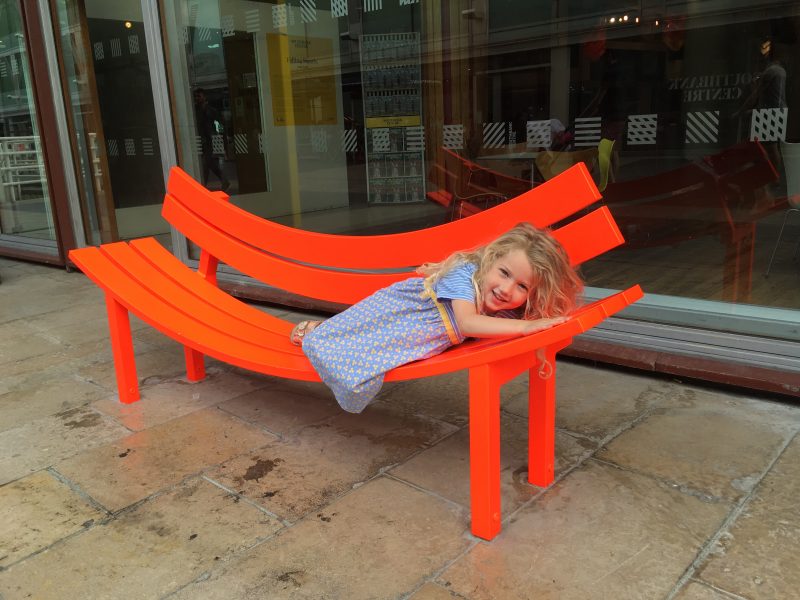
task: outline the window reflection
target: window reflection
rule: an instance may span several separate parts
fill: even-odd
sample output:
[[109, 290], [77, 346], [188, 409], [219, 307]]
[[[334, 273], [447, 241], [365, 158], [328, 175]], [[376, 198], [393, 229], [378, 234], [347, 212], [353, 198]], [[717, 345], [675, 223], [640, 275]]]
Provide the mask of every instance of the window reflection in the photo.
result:
[[212, 189], [226, 189], [235, 203], [258, 215], [305, 229], [338, 233], [385, 233], [434, 225], [480, 212], [546, 181], [580, 161], [588, 166], [629, 243], [584, 267], [590, 286], [616, 289], [638, 281], [652, 294], [790, 308], [800, 306], [794, 250], [800, 234], [797, 188], [798, 98], [797, 55], [798, 6], [769, 2], [757, 17], [726, 1], [655, 7], [627, 1], [560, 0], [545, 4], [508, 0], [457, 7], [437, 2], [368, 0], [357, 10], [346, 0], [301, 0], [271, 4], [242, 1], [208, 2], [173, 0], [164, 4], [182, 165]]
[[56, 241], [40, 137], [36, 117], [29, 63], [18, 3], [7, 1], [0, 3], [0, 234], [37, 240]]
[[91, 243], [102, 243], [146, 235], [166, 235], [169, 226], [159, 217], [164, 186], [146, 41], [140, 2], [131, 0], [103, 3], [86, 0], [52, 0], [54, 17], [59, 29], [58, 41], [62, 80], [85, 231]]

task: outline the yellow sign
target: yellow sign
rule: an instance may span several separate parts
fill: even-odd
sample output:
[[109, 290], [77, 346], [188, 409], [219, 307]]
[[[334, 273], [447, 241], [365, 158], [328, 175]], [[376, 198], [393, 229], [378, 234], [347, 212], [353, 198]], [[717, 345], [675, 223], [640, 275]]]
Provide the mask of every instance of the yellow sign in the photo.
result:
[[419, 126], [421, 123], [421, 119], [419, 115], [412, 115], [408, 116], [375, 117], [368, 117], [366, 120], [366, 128], [381, 128], [402, 127]]
[[337, 125], [336, 85], [333, 58], [333, 47], [331, 39], [283, 35], [284, 34], [267, 34], [267, 43], [273, 113], [275, 126], [308, 125]]

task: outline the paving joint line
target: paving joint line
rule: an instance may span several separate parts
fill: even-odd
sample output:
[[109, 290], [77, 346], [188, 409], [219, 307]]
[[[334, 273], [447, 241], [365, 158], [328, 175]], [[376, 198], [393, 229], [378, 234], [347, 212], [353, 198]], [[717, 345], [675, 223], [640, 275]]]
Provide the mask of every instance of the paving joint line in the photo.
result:
[[85, 534], [96, 526], [101, 526], [105, 525], [113, 520], [113, 518], [105, 519], [100, 522], [96, 522], [87, 527], [82, 525], [79, 529], [56, 540], [48, 545], [38, 549], [23, 557], [5, 566], [0, 566], [0, 573], [4, 572], [13, 568], [17, 565], [45, 552], [55, 548], [67, 542], [73, 538]]
[[115, 520], [114, 514], [86, 493], [73, 482], [61, 474], [51, 467], [46, 467], [45, 471], [58, 481], [64, 485], [94, 508], [105, 514], [105, 517], [97, 520], [91, 519], [85, 522], [76, 530], [60, 538], [45, 546], [34, 551], [7, 565], [0, 566], [0, 572], [5, 571], [33, 557], [67, 542], [73, 538], [81, 535], [89, 531], [97, 526], [103, 526]]
[[464, 510], [468, 516], [470, 511], [468, 506], [465, 506], [458, 502], [445, 497], [431, 490], [407, 480], [388, 472], [382, 474], [387, 478], [408, 486], [434, 498], [442, 501], [462, 511]]
[[716, 496], [699, 489], [672, 480], [661, 478], [654, 474], [593, 456], [588, 459], [620, 471], [628, 473], [648, 479], [664, 485], [671, 489], [687, 496], [695, 498], [706, 503], [728, 503], [733, 506], [738, 501], [721, 496]]
[[[594, 455], [602, 450], [606, 445], [625, 432], [630, 430], [649, 417], [662, 407], [653, 404], [641, 412], [638, 416], [613, 430], [598, 440], [589, 440], [597, 444], [595, 448], [587, 451], [571, 466], [566, 469], [560, 474], [556, 475], [553, 480], [548, 486], [540, 488], [540, 491], [527, 500], [500, 521], [503, 526], [508, 524], [522, 511], [532, 504], [546, 492], [551, 489], [574, 471], [578, 469], [592, 459], [598, 460]], [[659, 395], [663, 395], [649, 386], [637, 396], [634, 402], [638, 401], [648, 394], [655, 393]]]
[[703, 580], [692, 577], [688, 580], [697, 584], [711, 589], [727, 598], [731, 600], [750, 600], [745, 597], [729, 591], [725, 589], [712, 584]]
[[701, 547], [694, 559], [685, 570], [664, 600], [673, 600], [686, 583], [693, 577], [699, 567], [707, 558], [718, 543], [724, 533], [728, 532], [732, 524], [736, 522], [755, 495], [756, 490], [760, 487], [763, 481], [785, 453], [788, 447], [800, 434], [796, 430], [793, 435], [787, 437], [786, 441], [770, 462], [748, 493], [744, 495], [732, 508], [715, 533], [707, 539], [706, 543]]
[[104, 513], [109, 517], [113, 517], [114, 513], [82, 489], [78, 484], [59, 472], [56, 468], [49, 466], [44, 470], [61, 483], [66, 486], [72, 491], [94, 508]]
[[[278, 441], [285, 441], [286, 437], [279, 432], [273, 430], [260, 423], [254, 422], [223, 407], [220, 403], [212, 406], [222, 412], [240, 421], [245, 424], [259, 429], [276, 437]], [[228, 401], [226, 399], [223, 403]]]
[[283, 518], [242, 494], [205, 475], [201, 475], [200, 478], [203, 479], [234, 497], [245, 502], [279, 522], [284, 527], [291, 527], [293, 523]]

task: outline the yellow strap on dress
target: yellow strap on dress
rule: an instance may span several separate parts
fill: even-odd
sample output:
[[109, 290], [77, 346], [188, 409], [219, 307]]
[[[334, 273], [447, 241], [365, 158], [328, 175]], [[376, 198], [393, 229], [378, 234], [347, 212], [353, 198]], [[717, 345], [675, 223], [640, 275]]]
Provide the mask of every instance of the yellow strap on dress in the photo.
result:
[[452, 344], [459, 344], [460, 341], [456, 333], [455, 327], [451, 321], [450, 316], [443, 304], [438, 299], [435, 292], [429, 282], [425, 280], [424, 285], [424, 291], [419, 295], [424, 298], [430, 298], [436, 307], [441, 317], [450, 340]]

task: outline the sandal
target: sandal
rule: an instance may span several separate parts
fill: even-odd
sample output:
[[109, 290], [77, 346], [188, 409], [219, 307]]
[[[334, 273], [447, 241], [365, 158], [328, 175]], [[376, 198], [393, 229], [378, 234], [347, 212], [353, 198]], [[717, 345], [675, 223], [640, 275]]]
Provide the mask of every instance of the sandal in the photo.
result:
[[293, 328], [290, 334], [290, 339], [291, 343], [297, 346], [301, 346], [305, 336], [316, 328], [320, 323], [320, 321], [301, 321]]

